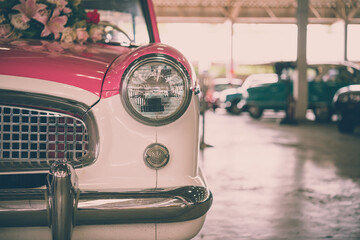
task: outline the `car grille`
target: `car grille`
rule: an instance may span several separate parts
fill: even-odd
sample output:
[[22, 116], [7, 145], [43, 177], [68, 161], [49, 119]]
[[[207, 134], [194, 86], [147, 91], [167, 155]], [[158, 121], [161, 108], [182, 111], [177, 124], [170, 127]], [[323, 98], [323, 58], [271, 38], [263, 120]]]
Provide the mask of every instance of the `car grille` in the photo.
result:
[[19, 170], [26, 169], [48, 169], [52, 162], [62, 159], [66, 159], [71, 162], [78, 162], [88, 154], [89, 146], [89, 139], [87, 128], [85, 124], [82, 120], [66, 114], [27, 108], [8, 106], [0, 106], [0, 168], [5, 169], [15, 169]]

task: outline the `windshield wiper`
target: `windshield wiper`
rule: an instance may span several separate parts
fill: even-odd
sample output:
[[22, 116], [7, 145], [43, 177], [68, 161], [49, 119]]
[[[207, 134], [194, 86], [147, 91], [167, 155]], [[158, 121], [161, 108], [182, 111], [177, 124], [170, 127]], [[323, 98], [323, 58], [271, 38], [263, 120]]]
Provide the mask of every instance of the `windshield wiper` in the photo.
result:
[[109, 45], [114, 46], [122, 46], [124, 47], [135, 48], [140, 46], [133, 44], [135, 43], [125, 43], [123, 44], [119, 42], [109, 41], [99, 41], [98, 43]]

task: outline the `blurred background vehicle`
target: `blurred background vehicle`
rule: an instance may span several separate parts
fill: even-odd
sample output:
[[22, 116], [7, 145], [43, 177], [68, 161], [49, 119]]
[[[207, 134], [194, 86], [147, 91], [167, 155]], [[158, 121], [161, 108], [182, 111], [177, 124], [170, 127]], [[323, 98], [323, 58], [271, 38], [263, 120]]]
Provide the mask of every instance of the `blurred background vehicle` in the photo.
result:
[[212, 80], [208, 89], [205, 96], [205, 100], [207, 104], [207, 108], [210, 108], [214, 110], [220, 106], [220, 100], [219, 100], [221, 93], [225, 90], [239, 87], [241, 86], [243, 82], [241, 79], [235, 78], [217, 78]]
[[241, 107], [239, 104], [242, 98], [243, 93], [249, 88], [251, 87], [255, 87], [263, 84], [270, 83], [274, 83], [278, 81], [278, 75], [274, 73], [265, 73], [261, 74], [253, 74], [247, 77], [244, 82], [242, 86], [238, 88], [233, 88], [227, 89], [221, 92], [220, 95], [220, 103], [221, 107], [226, 109], [228, 113], [235, 114], [240, 114], [242, 111]]
[[338, 116], [338, 130], [343, 133], [353, 133], [356, 127], [356, 126], [360, 125], [360, 84], [355, 85], [350, 85], [339, 89], [335, 94], [333, 101], [334, 109]]
[[[323, 122], [330, 121], [332, 117], [333, 113], [332, 101], [335, 93], [339, 88], [356, 83], [360, 83], [360, 75], [359, 66], [349, 62], [341, 62], [343, 63], [325, 64], [312, 64], [308, 65], [307, 73], [308, 81], [308, 109], [312, 110], [315, 116], [316, 121]], [[257, 119], [262, 117], [263, 111], [269, 109], [276, 110], [286, 110], [291, 102], [293, 89], [293, 83], [295, 72], [295, 64], [290, 62], [279, 62], [274, 64], [275, 70], [280, 77], [277, 82], [248, 88], [246, 92], [242, 94], [242, 100], [240, 104], [243, 109], [248, 111], [251, 117]]]

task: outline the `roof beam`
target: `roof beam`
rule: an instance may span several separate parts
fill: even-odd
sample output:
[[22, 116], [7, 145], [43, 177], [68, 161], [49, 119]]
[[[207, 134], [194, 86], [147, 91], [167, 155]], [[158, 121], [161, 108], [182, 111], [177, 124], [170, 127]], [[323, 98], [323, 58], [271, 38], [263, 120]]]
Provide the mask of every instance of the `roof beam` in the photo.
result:
[[319, 11], [312, 6], [309, 7], [311, 12], [315, 15], [315, 17], [320, 19], [321, 17], [321, 16], [319, 12]]
[[277, 17], [272, 9], [268, 7], [266, 7], [264, 8], [266, 12], [267, 12], [271, 19], [272, 18], [277, 18]]
[[[198, 21], [211, 23], [218, 22], [224, 22], [229, 19], [237, 23], [296, 23], [296, 16], [297, 0], [153, 0], [159, 22], [196, 22]], [[360, 0], [309, 0], [309, 23], [328, 24], [334, 23], [341, 19], [347, 20], [349, 24], [360, 24]]]
[[239, 13], [240, 9], [241, 8], [239, 4], [235, 4], [232, 8], [230, 12], [230, 14], [229, 18], [233, 21], [236, 19]]

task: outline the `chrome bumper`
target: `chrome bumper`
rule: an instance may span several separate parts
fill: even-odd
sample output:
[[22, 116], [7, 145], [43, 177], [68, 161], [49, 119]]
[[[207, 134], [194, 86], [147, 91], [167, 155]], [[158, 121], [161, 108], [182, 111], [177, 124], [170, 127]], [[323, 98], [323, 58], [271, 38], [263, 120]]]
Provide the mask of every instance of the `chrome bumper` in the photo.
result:
[[41, 226], [49, 226], [52, 230], [53, 239], [71, 239], [72, 228], [77, 225], [115, 224], [130, 223], [160, 223], [177, 222], [191, 220], [201, 217], [207, 212], [212, 203], [212, 194], [207, 188], [196, 186], [187, 186], [178, 188], [166, 189], [149, 189], [137, 191], [120, 191], [114, 192], [82, 191], [77, 188], [77, 177], [71, 165], [64, 162], [58, 162], [53, 165], [48, 178], [47, 189], [27, 189], [5, 190], [0, 190], [0, 227], [18, 227]]

